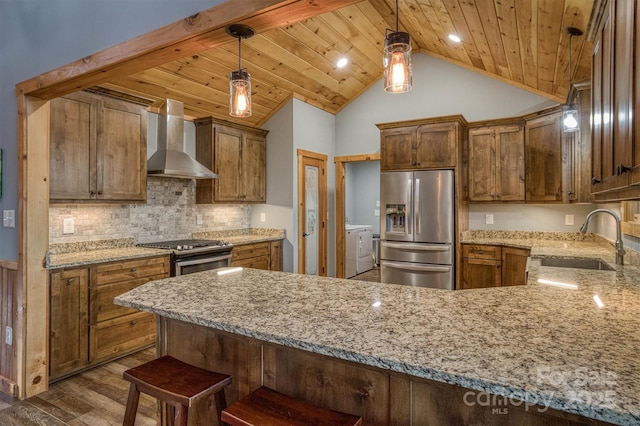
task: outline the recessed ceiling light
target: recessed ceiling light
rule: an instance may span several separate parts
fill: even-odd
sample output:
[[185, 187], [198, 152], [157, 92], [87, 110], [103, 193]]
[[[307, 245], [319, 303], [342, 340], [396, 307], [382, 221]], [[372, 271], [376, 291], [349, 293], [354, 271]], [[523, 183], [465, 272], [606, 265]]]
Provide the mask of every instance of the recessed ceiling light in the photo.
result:
[[448, 37], [451, 41], [458, 43], [461, 42], [461, 38], [458, 36], [454, 34], [449, 34]]
[[342, 57], [336, 62], [336, 66], [339, 68], [344, 68], [348, 63], [348, 59], [344, 57]]

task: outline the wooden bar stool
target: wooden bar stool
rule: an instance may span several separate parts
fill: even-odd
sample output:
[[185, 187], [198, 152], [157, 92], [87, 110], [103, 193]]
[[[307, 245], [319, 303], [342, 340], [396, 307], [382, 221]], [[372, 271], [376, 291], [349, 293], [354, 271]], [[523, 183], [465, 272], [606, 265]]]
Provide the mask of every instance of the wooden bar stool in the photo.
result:
[[[188, 411], [195, 401], [214, 395], [218, 421], [220, 422], [222, 410], [227, 407], [224, 388], [231, 383], [232, 379], [229, 375], [214, 372], [190, 365], [169, 356], [163, 356], [123, 372], [123, 379], [131, 382], [123, 424], [125, 426], [134, 426], [140, 394], [140, 391], [168, 404], [170, 413], [169, 424], [173, 424], [174, 419], [177, 425], [186, 426], [188, 419]], [[174, 411], [175, 416], [171, 415]]]
[[361, 417], [319, 407], [304, 401], [287, 396], [263, 386], [226, 408], [222, 412], [222, 422], [234, 426], [343, 426], [358, 426], [362, 424]]

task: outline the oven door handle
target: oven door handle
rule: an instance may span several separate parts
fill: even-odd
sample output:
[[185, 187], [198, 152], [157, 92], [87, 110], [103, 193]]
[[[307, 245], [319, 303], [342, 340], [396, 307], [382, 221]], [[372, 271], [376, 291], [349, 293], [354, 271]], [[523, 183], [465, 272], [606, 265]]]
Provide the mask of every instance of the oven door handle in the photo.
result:
[[176, 267], [180, 266], [180, 267], [193, 265], [198, 264], [206, 263], [223, 260], [229, 259], [231, 258], [231, 254], [227, 254], [229, 255], [214, 256], [207, 258], [203, 258], [195, 260], [190, 260], [192, 261], [187, 260], [183, 261], [177, 259], [175, 263]]

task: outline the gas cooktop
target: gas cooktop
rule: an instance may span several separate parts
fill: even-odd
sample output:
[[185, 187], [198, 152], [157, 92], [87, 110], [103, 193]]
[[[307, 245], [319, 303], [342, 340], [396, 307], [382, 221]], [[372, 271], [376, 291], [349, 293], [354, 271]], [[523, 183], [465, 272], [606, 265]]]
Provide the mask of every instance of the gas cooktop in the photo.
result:
[[147, 243], [141, 243], [137, 245], [141, 247], [163, 249], [177, 251], [182, 251], [195, 250], [204, 251], [207, 249], [211, 249], [211, 251], [223, 250], [228, 249], [229, 251], [232, 247], [231, 243], [221, 240], [209, 240], [187, 239], [180, 240], [162, 241]]

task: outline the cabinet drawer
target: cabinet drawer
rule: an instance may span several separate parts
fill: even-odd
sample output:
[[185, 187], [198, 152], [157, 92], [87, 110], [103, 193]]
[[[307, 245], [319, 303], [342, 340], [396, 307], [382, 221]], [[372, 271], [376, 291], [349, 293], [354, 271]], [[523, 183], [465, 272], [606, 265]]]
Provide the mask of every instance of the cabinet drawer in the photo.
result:
[[466, 244], [462, 244], [462, 254], [464, 258], [486, 259], [501, 260], [501, 246], [486, 245]]
[[232, 261], [232, 266], [251, 268], [257, 269], [270, 270], [270, 260], [269, 256], [261, 256], [259, 257], [254, 257], [246, 259], [236, 260], [238, 261]]
[[89, 346], [90, 361], [92, 363], [114, 358], [142, 348], [151, 345], [155, 343], [155, 338], [156, 324], [154, 315], [149, 313], [141, 312], [128, 315], [111, 320], [98, 323], [89, 327]]
[[105, 264], [91, 268], [91, 287], [111, 284], [123, 281], [133, 280], [141, 278], [160, 277], [168, 277], [170, 271], [169, 260], [169, 256], [158, 256], [160, 257], [145, 258], [136, 260]]
[[232, 262], [238, 260], [262, 256], [267, 256], [269, 259], [270, 251], [270, 242], [261, 242], [263, 243], [250, 244], [246, 245], [234, 246], [232, 253]]
[[167, 273], [160, 275], [119, 282], [111, 284], [92, 287], [89, 290], [89, 325], [95, 325], [102, 321], [109, 320], [121, 316], [138, 312], [138, 310], [117, 305], [112, 302], [115, 297], [135, 288], [152, 280], [165, 278], [169, 276]]

